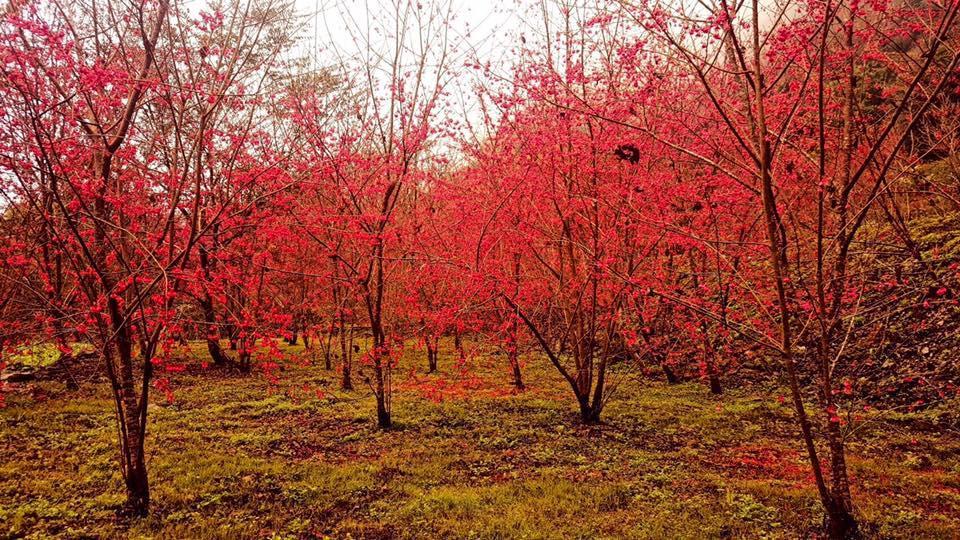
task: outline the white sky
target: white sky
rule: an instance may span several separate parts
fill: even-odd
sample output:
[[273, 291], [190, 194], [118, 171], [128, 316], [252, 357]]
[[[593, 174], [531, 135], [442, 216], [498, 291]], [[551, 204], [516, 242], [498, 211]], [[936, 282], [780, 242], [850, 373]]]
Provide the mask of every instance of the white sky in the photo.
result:
[[[422, 5], [425, 12], [432, 6], [450, 5], [451, 20], [448, 37], [451, 45], [447, 66], [457, 74], [448, 89], [452, 103], [442, 114], [450, 115], [474, 124], [480, 118], [474, 92], [477, 71], [463, 67], [465, 63], [479, 61], [482, 65], [489, 61], [497, 75], [509, 76], [516, 54], [515, 46], [519, 44], [519, 36], [524, 33], [524, 18], [516, 15], [537, 5], [531, 0], [498, 1], [489, 0], [295, 0], [296, 9], [305, 17], [303, 48], [318, 68], [339, 63], [339, 57], [350, 69], [364, 61], [364, 44], [356, 41], [359, 36], [361, 42], [369, 32], [375, 44], [379, 36], [376, 31], [367, 29], [368, 21], [382, 21], [396, 10], [396, 4]], [[390, 46], [383, 46], [383, 55], [388, 52]]]
[[[453, 15], [451, 36], [461, 38], [468, 48], [475, 49], [482, 60], [500, 61], [511, 43], [516, 43], [517, 29], [522, 25], [515, 13], [523, 9], [519, 4], [530, 5], [529, 1], [506, 2], [494, 0], [445, 0], [450, 2]], [[394, 9], [395, 2], [403, 3], [408, 0], [295, 0], [296, 8], [307, 20], [307, 40], [313, 42], [315, 51], [332, 45], [341, 50], [348, 50], [353, 47], [350, 26], [362, 25], [368, 16], [377, 17]], [[416, 4], [436, 4], [441, 3], [431, 0], [411, 0]]]

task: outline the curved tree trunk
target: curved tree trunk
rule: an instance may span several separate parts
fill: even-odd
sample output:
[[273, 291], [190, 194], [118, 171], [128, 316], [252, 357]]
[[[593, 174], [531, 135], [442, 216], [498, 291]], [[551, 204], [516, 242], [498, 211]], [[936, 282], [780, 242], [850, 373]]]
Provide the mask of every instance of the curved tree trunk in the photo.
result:
[[207, 328], [207, 333], [205, 339], [209, 355], [214, 364], [218, 366], [223, 366], [230, 363], [230, 359], [220, 346], [219, 339], [220, 335], [217, 326], [215, 313], [211, 296], [207, 293], [201, 298], [199, 303], [204, 317], [204, 322]]
[[519, 391], [523, 391], [525, 388], [522, 378], [521, 370], [518, 353], [515, 345], [509, 350], [509, 361], [512, 373], [514, 387]]

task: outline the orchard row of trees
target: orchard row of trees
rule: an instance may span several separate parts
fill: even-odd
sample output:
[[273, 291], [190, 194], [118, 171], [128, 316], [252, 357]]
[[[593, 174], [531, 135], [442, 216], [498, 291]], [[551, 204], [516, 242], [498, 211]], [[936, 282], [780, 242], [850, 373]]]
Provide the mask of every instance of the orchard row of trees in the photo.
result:
[[[654, 368], [672, 382], [691, 365], [717, 394], [730, 368], [754, 357], [773, 364], [783, 378], [832, 538], [853, 537], [857, 528], [844, 454], [858, 364], [856, 337], [908, 300], [915, 307], [952, 302], [957, 269], [921, 251], [911, 220], [922, 212], [960, 209], [950, 186], [917, 187], [922, 165], [957, 155], [960, 100], [958, 0], [907, 2], [844, 0], [547, 2], [529, 6], [528, 20], [538, 21], [516, 37], [511, 67], [483, 62], [453, 30], [451, 4], [397, 0], [391, 11], [350, 26], [358, 51], [321, 67], [303, 60], [296, 13], [282, 0], [215, 0], [200, 9], [175, 0], [120, 2], [14, 0], [5, 5], [0, 36], [0, 237], [0, 334], [5, 352], [39, 341], [55, 344], [68, 362], [75, 343], [92, 344], [101, 357], [115, 400], [120, 461], [131, 513], [146, 515], [150, 502], [145, 457], [150, 392], [170, 392], [170, 375], [183, 369], [182, 342], [203, 339], [213, 366], [272, 369], [280, 358], [274, 337], [321, 351], [327, 369], [335, 367], [345, 391], [361, 383], [374, 393], [378, 426], [390, 428], [394, 370], [402, 346], [413, 338], [425, 344], [427, 369], [436, 370], [439, 337], [453, 336], [462, 355], [464, 334], [503, 350], [511, 385], [524, 389], [521, 352], [535, 352], [566, 380], [584, 423], [595, 423], [629, 367]], [[359, 355], [353, 339], [362, 333], [373, 345]], [[466, 115], [456, 109], [465, 100], [476, 104]]]

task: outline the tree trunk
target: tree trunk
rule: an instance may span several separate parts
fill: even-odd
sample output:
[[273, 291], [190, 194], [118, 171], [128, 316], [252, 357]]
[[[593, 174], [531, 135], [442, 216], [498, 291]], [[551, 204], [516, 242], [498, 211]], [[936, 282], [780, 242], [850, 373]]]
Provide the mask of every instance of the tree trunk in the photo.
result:
[[238, 343], [239, 351], [238, 358], [239, 362], [238, 362], [240, 371], [244, 373], [249, 373], [252, 368], [252, 351], [255, 344], [255, 340], [251, 340], [247, 338], [240, 338]]
[[221, 366], [226, 365], [229, 361], [229, 359], [222, 349], [219, 343], [219, 339], [208, 337], [206, 340], [208, 352], [215, 365]]
[[437, 371], [438, 365], [438, 338], [432, 339], [429, 336], [425, 338], [428, 361], [428, 373], [433, 373]]
[[578, 396], [578, 401], [580, 408], [580, 414], [582, 423], [586, 425], [595, 425], [600, 423], [601, 408], [599, 403], [595, 403], [591, 404], [588, 396]]
[[826, 354], [829, 349], [829, 336], [823, 336], [822, 347], [820, 351], [823, 389], [822, 396], [828, 418], [827, 422], [826, 433], [830, 455], [831, 484], [830, 489], [831, 504], [828, 510], [829, 527], [832, 538], [855, 538], [859, 536], [858, 525], [852, 514], [853, 510], [849, 481], [845, 459], [845, 445], [833, 394], [829, 361]]
[[324, 368], [328, 371], [332, 369], [332, 360], [334, 356], [333, 351], [333, 344], [336, 321], [332, 320], [330, 325], [325, 335], [323, 336], [315, 336], [317, 340], [320, 344], [323, 350], [324, 358]]
[[341, 389], [346, 391], [353, 390], [351, 376], [352, 354], [352, 330], [350, 330], [350, 338], [348, 343], [348, 338], [346, 326], [341, 317], [339, 334], [341, 349]]
[[833, 536], [837, 538], [857, 537], [858, 533], [858, 525], [852, 515], [853, 508], [845, 457], [845, 446], [833, 388], [833, 381], [831, 361], [833, 357], [831, 346], [834, 325], [827, 324], [822, 326], [816, 357], [819, 371], [820, 399], [827, 417], [826, 436], [828, 444], [830, 464], [830, 494], [831, 503], [827, 507], [830, 535], [841, 534], [845, 536]]
[[115, 335], [115, 346], [108, 346], [105, 358], [116, 408], [120, 447], [120, 466], [126, 489], [127, 500], [123, 508], [124, 513], [133, 517], [143, 517], [149, 513], [149, 484], [144, 455], [144, 446], [146, 433], [147, 405], [149, 384], [152, 368], [149, 357], [144, 358], [142, 386], [139, 396], [136, 387], [129, 326], [117, 301], [111, 297], [108, 301], [108, 310]]
[[[204, 323], [206, 327], [206, 340], [208, 352], [214, 364], [218, 366], [222, 366], [228, 364], [230, 359], [222, 350], [219, 343], [220, 334], [216, 318], [216, 312], [214, 308], [213, 298], [205, 284], [203, 295], [199, 299], [200, 306], [204, 319]], [[208, 251], [202, 244], [198, 249], [198, 258], [203, 274], [205, 283], [211, 282], [211, 264]]]
[[390, 389], [390, 370], [389, 359], [386, 359], [387, 363], [384, 363], [384, 350], [385, 340], [380, 328], [374, 327], [373, 351], [374, 393], [376, 397], [378, 427], [382, 429], [386, 429], [392, 426], [390, 411], [389, 395]]
[[715, 373], [711, 373], [708, 377], [709, 381], [710, 390], [712, 394], [717, 395], [722, 395], [723, 391], [719, 378]]
[[[385, 291], [385, 281], [383, 264], [384, 252], [383, 238], [379, 238], [373, 252], [373, 289], [367, 288], [366, 304], [372, 335], [372, 353], [374, 376], [374, 391], [377, 403], [377, 416], [378, 426], [382, 429], [390, 428], [391, 424], [392, 366], [386, 350], [386, 337], [383, 322], [383, 299]], [[395, 181], [387, 190], [384, 200], [386, 209], [391, 200], [391, 196], [398, 185]]]
[[141, 422], [138, 405], [131, 373], [127, 376], [122, 374], [126, 369], [121, 365], [119, 369], [121, 376], [118, 400], [122, 404], [118, 413], [118, 419], [121, 424], [121, 467], [125, 483], [127, 499], [124, 508], [125, 512], [134, 517], [142, 517], [147, 515], [149, 511], [149, 482], [143, 453], [145, 434], [145, 426]]
[[[387, 409], [385, 402], [385, 397], [382, 391], [377, 393], [376, 399], [377, 409], [377, 417], [378, 427], [382, 429], [389, 429], [392, 425], [391, 417], [390, 413]], [[381, 371], [378, 367], [376, 371]]]
[[846, 508], [842, 502], [833, 499], [828, 509], [827, 520], [827, 529], [831, 540], [851, 540], [860, 538], [860, 534], [858, 524], [851, 512]]
[[838, 539], [855, 538], [859, 537], [859, 530], [858, 525], [852, 514], [852, 499], [849, 487], [849, 482], [845, 460], [845, 451], [839, 428], [838, 422], [830, 422], [828, 429], [828, 434], [831, 456], [831, 495], [833, 508], [829, 510], [829, 526], [832, 537]]
[[709, 383], [711, 393], [715, 395], [721, 395], [723, 392], [714, 356], [715, 352], [708, 333], [709, 329], [705, 323], [701, 323], [701, 330], [703, 338], [704, 371]]
[[378, 427], [385, 429], [389, 428], [392, 424], [390, 412], [388, 403], [387, 390], [389, 383], [387, 379], [389, 376], [384, 368], [382, 359], [379, 355], [374, 358], [375, 391], [377, 408], [377, 413]]
[[[512, 309], [508, 341], [509, 351], [509, 360], [513, 375], [513, 380], [515, 388], [519, 391], [523, 391], [525, 387], [522, 379], [519, 358], [519, 326], [520, 322], [519, 309]], [[513, 253], [513, 266], [514, 296], [519, 296], [521, 275], [521, 255], [518, 253]]]
[[[62, 353], [55, 365], [56, 365], [61, 374], [61, 377], [65, 385], [68, 390], [76, 390], [80, 388], [79, 384], [73, 374], [71, 367], [74, 357], [72, 353]], [[60, 348], [69, 347], [65, 341], [61, 341]]]
[[290, 338], [286, 340], [288, 344], [289, 345], [294, 346], [292, 345], [297, 345], [298, 341], [298, 336], [299, 332], [297, 326], [292, 329], [291, 337]]
[[[127, 499], [124, 505], [124, 512], [133, 517], [144, 517], [148, 515], [150, 503], [149, 484], [147, 471], [142, 455], [125, 455], [124, 459], [129, 467], [125, 481]], [[141, 438], [145, 435], [140, 433], [133, 438]]]
[[518, 354], [515, 345], [509, 352], [509, 360], [513, 376], [513, 382], [516, 389], [520, 391], [524, 391], [525, 387], [522, 377]]
[[351, 367], [349, 357], [345, 357], [342, 361], [342, 368], [341, 389], [347, 391], [353, 390], [351, 375]]
[[230, 359], [222, 349], [219, 342], [219, 331], [216, 325], [216, 318], [212, 300], [209, 294], [205, 294], [199, 303], [204, 317], [204, 322], [207, 327], [206, 338], [207, 349], [211, 359], [215, 365], [220, 366], [228, 364]]
[[661, 361], [660, 366], [664, 374], [668, 384], [675, 384], [679, 383], [679, 378], [669, 365], [665, 361]]
[[375, 385], [374, 392], [376, 397], [377, 415], [377, 419], [378, 427], [382, 429], [390, 428], [392, 424], [390, 412], [389, 393], [390, 389], [389, 372], [389, 358], [385, 366], [384, 361], [385, 336], [382, 329], [379, 325], [379, 320], [375, 319], [376, 323], [373, 326], [373, 364], [375, 380]]

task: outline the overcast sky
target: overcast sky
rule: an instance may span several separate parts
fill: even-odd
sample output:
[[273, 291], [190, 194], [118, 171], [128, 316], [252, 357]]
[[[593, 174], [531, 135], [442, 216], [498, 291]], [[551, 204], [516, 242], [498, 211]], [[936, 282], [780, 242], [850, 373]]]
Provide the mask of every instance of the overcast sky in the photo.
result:
[[[502, 62], [510, 58], [510, 47], [515, 44], [523, 23], [516, 13], [525, 9], [533, 2], [521, 0], [517, 2], [506, 2], [494, 0], [449, 0], [452, 6], [451, 39], [461, 43], [460, 55], [475, 54], [483, 61]], [[357, 29], [362, 29], [369, 16], [376, 18], [393, 10], [394, 3], [407, 0], [295, 0], [298, 11], [306, 18], [305, 41], [309, 44], [309, 48], [321, 58], [325, 58], [325, 52], [334, 49], [348, 56], [357, 49], [353, 41]], [[429, 0], [419, 0], [424, 4], [438, 4]]]
[[[474, 89], [477, 72], [463, 67], [469, 61], [490, 62], [497, 74], [506, 76], [510, 73], [521, 34], [530, 35], [532, 29], [524, 30], [526, 19], [516, 14], [532, 9], [537, 4], [530, 0], [520, 0], [505, 2], [493, 0], [420, 0], [425, 11], [431, 6], [451, 4], [451, 20], [449, 38], [452, 46], [446, 65], [457, 74], [447, 86], [451, 104], [440, 114], [449, 115], [470, 122], [476, 130], [480, 119]], [[367, 34], [384, 55], [390, 51], [390, 44], [376, 45], [377, 39], [386, 41], [375, 29], [367, 30], [367, 20], [380, 21], [396, 10], [396, 3], [404, 3], [409, 0], [295, 0], [297, 9], [304, 18], [302, 48], [312, 59], [314, 69], [342, 63], [349, 70], [357, 69], [364, 64], [364, 39]]]

